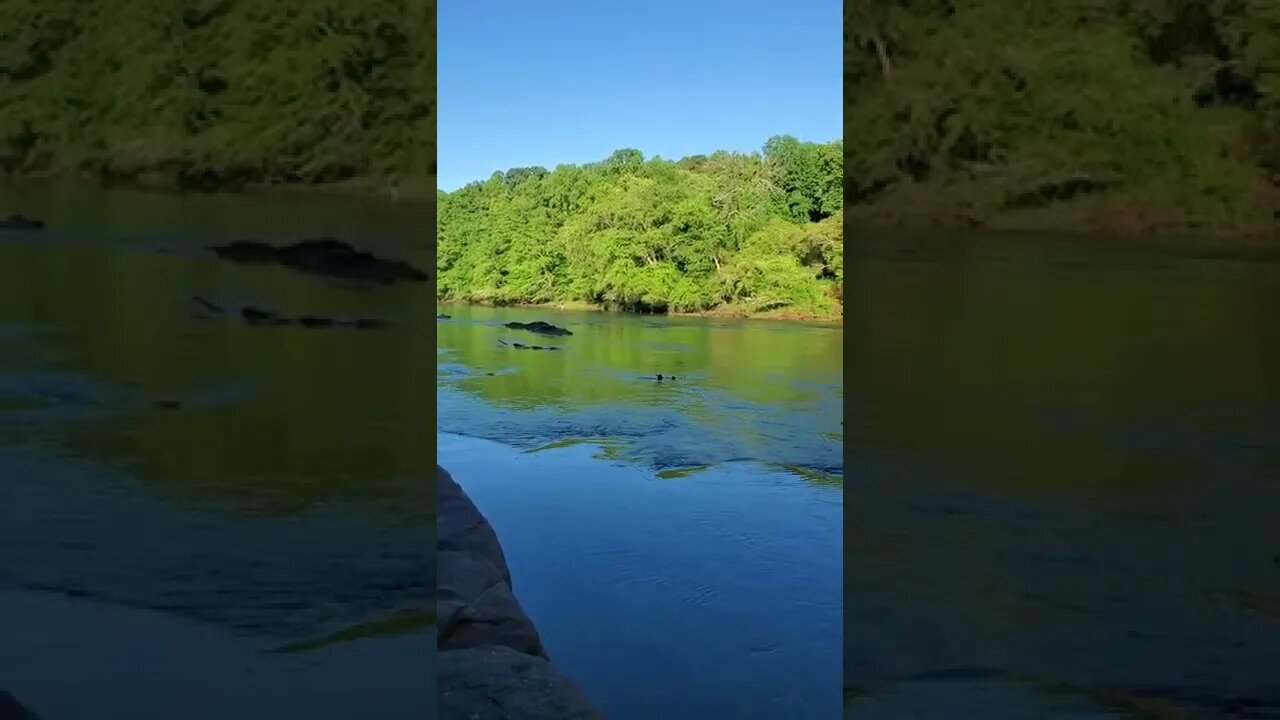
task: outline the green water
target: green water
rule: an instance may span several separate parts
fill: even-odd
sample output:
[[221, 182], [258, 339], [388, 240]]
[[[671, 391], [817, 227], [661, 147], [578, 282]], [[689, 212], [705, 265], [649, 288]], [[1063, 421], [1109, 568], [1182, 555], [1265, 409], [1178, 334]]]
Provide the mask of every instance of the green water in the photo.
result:
[[[431, 214], [406, 206], [316, 198], [195, 197], [48, 188], [0, 191], [0, 214], [20, 212], [49, 222], [42, 233], [0, 232], [0, 504], [0, 547], [24, 549], [0, 555], [0, 589], [48, 592], [179, 616], [242, 638], [265, 653], [282, 645], [327, 651], [337, 640], [360, 641], [360, 628], [391, 625], [422, 640], [366, 659], [365, 666], [392, 686], [411, 677], [406, 665], [430, 663], [430, 627], [392, 620], [431, 609], [433, 493], [426, 470], [431, 467], [430, 361], [434, 300], [427, 286], [369, 287], [308, 277], [281, 268], [232, 266], [213, 257], [204, 246], [241, 238], [287, 243], [315, 235], [337, 235], [365, 248], [422, 263]], [[193, 294], [230, 307], [252, 304], [294, 315], [372, 316], [393, 322], [385, 331], [248, 326], [236, 318], [203, 316]], [[24, 676], [45, 693], [57, 683]]]
[[873, 717], [917, 703], [922, 717], [944, 717], [945, 704], [965, 701], [985, 717], [1059, 716], [1048, 708], [1062, 694], [1229, 716], [1241, 707], [1273, 713], [1280, 703], [1273, 667], [1280, 666], [1280, 541], [1274, 512], [1280, 501], [1280, 414], [1280, 265], [1265, 253], [1176, 244], [1159, 246], [1028, 237], [934, 235], [920, 238], [869, 238], [849, 264], [848, 422], [851, 464], [846, 481], [845, 680], [852, 716]]

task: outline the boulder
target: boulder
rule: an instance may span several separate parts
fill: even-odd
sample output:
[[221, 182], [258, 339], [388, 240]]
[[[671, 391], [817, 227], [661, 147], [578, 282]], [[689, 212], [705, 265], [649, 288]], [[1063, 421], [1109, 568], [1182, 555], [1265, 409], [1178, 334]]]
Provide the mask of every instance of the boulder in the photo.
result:
[[436, 664], [439, 692], [438, 706], [440, 717], [449, 720], [600, 720], [602, 716], [546, 659], [521, 653], [507, 647], [486, 646], [439, 653]]
[[403, 261], [379, 258], [371, 253], [359, 250], [335, 238], [325, 237], [305, 240], [286, 246], [277, 246], [254, 241], [238, 241], [209, 248], [219, 257], [228, 261], [246, 264], [276, 264], [306, 273], [342, 279], [391, 283], [399, 281], [421, 282], [428, 279], [426, 273]]
[[513, 322], [506, 322], [504, 326], [510, 329], [522, 329], [534, 333], [552, 336], [569, 336], [574, 334], [571, 331], [542, 321], [534, 321], [529, 323]]
[[534, 625], [521, 608], [512, 591], [509, 568], [495, 531], [448, 472], [437, 466], [437, 670], [440, 716], [446, 720], [485, 720], [596, 719], [601, 717], [569, 680], [558, 673], [550, 663]]

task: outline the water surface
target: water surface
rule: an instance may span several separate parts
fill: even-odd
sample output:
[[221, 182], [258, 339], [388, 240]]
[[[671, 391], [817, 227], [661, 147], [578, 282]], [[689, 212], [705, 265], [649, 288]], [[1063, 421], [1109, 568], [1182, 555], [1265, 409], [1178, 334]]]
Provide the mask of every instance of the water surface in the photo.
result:
[[[542, 635], [553, 661], [612, 719], [834, 717], [839, 715], [842, 474], [842, 338], [839, 326], [444, 306], [451, 319], [438, 322], [439, 457], [494, 525], [510, 562], [515, 592]], [[548, 338], [502, 327], [505, 322], [541, 319], [572, 330], [573, 336]], [[556, 346], [558, 350], [517, 350], [515, 343]]]
[[[182, 717], [277, 716], [291, 707], [282, 688], [343, 676], [355, 698], [389, 697], [384, 717], [418, 717], [435, 702], [426, 667], [433, 651], [430, 629], [434, 495], [425, 471], [433, 459], [424, 438], [431, 424], [427, 383], [433, 300], [423, 287], [374, 288], [307, 277], [279, 268], [234, 266], [216, 260], [204, 246], [236, 239], [289, 242], [315, 235], [336, 234], [362, 246], [420, 262], [431, 215], [405, 207], [333, 199], [205, 197], [45, 188], [0, 191], [0, 213], [20, 212], [49, 222], [43, 233], [0, 232], [0, 618], [23, 625], [24, 637], [48, 633], [67, 656], [84, 660], [57, 673], [58, 652], [0, 653], [0, 677], [14, 694], [51, 718], [99, 717], [106, 707], [128, 708], [137, 687], [96, 685], [90, 666], [111, 661], [94, 640], [67, 629], [119, 622], [138, 630], [132, 641], [144, 674], [189, 666], [222, 694], [206, 692]], [[202, 313], [193, 294], [233, 307], [250, 303], [293, 314], [382, 316], [396, 324], [382, 331], [256, 327]], [[385, 635], [391, 617], [403, 642], [308, 643], [345, 631], [342, 637]], [[292, 709], [312, 717], [345, 717], [339, 703], [326, 710], [303, 704]], [[184, 643], [173, 642], [174, 633], [222, 640]], [[299, 644], [314, 651], [269, 655], [271, 650]], [[89, 707], [66, 704], [90, 696]]]
[[1061, 242], [1041, 237], [930, 237], [869, 240], [849, 265], [849, 379], [850, 467], [846, 525], [845, 678], [849, 717], [947, 717], [958, 702], [984, 717], [1078, 717], [1080, 699], [1140, 716], [1275, 717], [1280, 710], [1280, 562], [1280, 323], [1280, 265], [1267, 256], [1102, 242]]

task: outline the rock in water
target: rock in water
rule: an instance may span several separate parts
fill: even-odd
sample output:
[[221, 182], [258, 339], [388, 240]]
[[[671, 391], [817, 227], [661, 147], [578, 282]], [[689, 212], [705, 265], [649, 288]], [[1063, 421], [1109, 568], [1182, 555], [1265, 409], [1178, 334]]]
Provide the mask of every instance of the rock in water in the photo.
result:
[[20, 214], [15, 214], [6, 219], [0, 219], [0, 230], [27, 231], [32, 231], [44, 229], [45, 224], [43, 220], [28, 218]]
[[549, 663], [537, 632], [512, 593], [510, 573], [496, 533], [462, 489], [447, 472], [437, 466], [437, 671], [440, 717], [451, 720], [599, 720], [602, 716], [568, 680]]
[[276, 264], [307, 273], [335, 278], [390, 283], [401, 281], [421, 282], [428, 279], [426, 273], [403, 261], [379, 258], [371, 253], [359, 250], [335, 238], [326, 237], [305, 240], [281, 247], [254, 241], [237, 241], [224, 245], [214, 246], [210, 249], [221, 259], [248, 264]]
[[504, 326], [510, 329], [521, 329], [540, 334], [554, 336], [568, 336], [574, 334], [570, 331], [543, 321], [534, 321], [529, 323], [513, 322], [507, 322]]
[[0, 720], [39, 720], [38, 716], [24, 706], [10, 693], [4, 690], [0, 690]]
[[546, 659], [520, 653], [507, 647], [486, 646], [440, 653], [437, 660], [440, 717], [446, 720], [600, 720], [602, 716], [569, 681], [557, 672]]

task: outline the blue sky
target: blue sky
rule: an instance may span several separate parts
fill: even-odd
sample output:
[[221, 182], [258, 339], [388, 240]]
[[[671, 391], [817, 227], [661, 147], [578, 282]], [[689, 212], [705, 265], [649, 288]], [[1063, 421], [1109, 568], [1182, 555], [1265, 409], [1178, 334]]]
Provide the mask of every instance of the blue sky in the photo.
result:
[[624, 146], [672, 159], [716, 150], [757, 151], [772, 134], [792, 134], [803, 140], [831, 141], [842, 135], [842, 3], [838, 0], [445, 0], [438, 5], [438, 187], [448, 191], [512, 167], [597, 161]]

